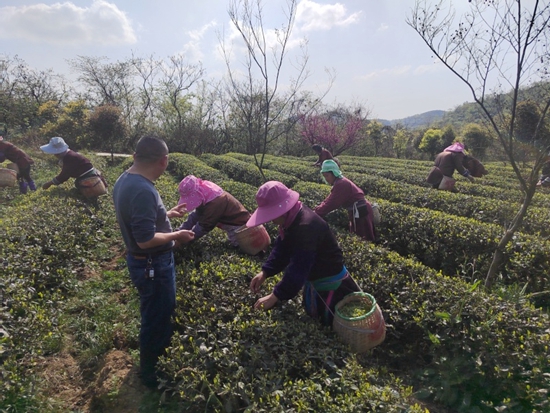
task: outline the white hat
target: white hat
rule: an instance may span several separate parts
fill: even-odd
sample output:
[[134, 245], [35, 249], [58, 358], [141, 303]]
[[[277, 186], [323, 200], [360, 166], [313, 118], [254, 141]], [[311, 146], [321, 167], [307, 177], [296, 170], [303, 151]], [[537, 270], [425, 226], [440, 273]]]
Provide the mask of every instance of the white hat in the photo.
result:
[[50, 154], [60, 154], [66, 152], [69, 148], [69, 147], [61, 137], [53, 137], [47, 145], [43, 145], [39, 148], [44, 152]]

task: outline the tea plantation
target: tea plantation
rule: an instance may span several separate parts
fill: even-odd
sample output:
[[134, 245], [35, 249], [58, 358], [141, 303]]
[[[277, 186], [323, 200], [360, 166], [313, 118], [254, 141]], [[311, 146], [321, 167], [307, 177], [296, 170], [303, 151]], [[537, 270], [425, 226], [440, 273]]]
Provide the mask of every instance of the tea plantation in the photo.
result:
[[[333, 331], [306, 317], [298, 297], [265, 313], [252, 311], [256, 297], [248, 288], [251, 278], [258, 272], [265, 257], [250, 257], [230, 246], [220, 229], [176, 251], [177, 285], [176, 333], [160, 368], [167, 380], [158, 392], [139, 387], [128, 397], [128, 376], [113, 380], [116, 374], [105, 366], [114, 350], [127, 355], [132, 376], [138, 359], [139, 300], [125, 269], [124, 252], [110, 196], [100, 197], [97, 206], [83, 200], [70, 183], [20, 196], [16, 187], [0, 189], [0, 296], [2, 308], [0, 322], [0, 412], [490, 412], [549, 412], [550, 274], [550, 192], [537, 193], [523, 228], [507, 247], [497, 286], [491, 291], [483, 290], [483, 281], [503, 228], [519, 207], [520, 193], [511, 168], [495, 163], [486, 165], [490, 174], [472, 184], [458, 178], [458, 194], [435, 191], [423, 181], [432, 163], [418, 161], [340, 156], [343, 172], [364, 190], [370, 202], [378, 202], [382, 216], [379, 244], [367, 244], [348, 234], [346, 211], [335, 211], [327, 217], [345, 253], [346, 266], [363, 290], [375, 296], [387, 323], [386, 341], [366, 354], [354, 355]], [[222, 155], [171, 154], [168, 170], [156, 183], [167, 208], [178, 201], [177, 184], [187, 173], [214, 181], [253, 211], [255, 190], [263, 182], [251, 156], [233, 153]], [[314, 208], [330, 191], [309, 158], [266, 156], [265, 172], [267, 179], [279, 180], [300, 193], [302, 202]], [[39, 184], [56, 175], [58, 165], [46, 155], [31, 153], [36, 162], [32, 175]], [[120, 173], [130, 165], [131, 158], [113, 163], [87, 153], [112, 186]], [[74, 370], [51, 367], [64, 356], [75, 360]], [[68, 395], [67, 383], [77, 381], [80, 387]], [[267, 230], [274, 239], [278, 230], [269, 223]], [[270, 279], [264, 288], [272, 287], [277, 280]]]

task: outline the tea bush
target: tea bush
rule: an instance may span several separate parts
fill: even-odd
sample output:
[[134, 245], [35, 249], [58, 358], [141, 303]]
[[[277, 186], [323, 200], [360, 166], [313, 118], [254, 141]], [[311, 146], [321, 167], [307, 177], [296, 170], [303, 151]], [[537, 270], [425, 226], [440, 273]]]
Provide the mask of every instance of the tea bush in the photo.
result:
[[[426, 412], [425, 398], [439, 411], [445, 407], [460, 412], [549, 412], [550, 367], [547, 360], [550, 325], [547, 312], [533, 307], [527, 295], [513, 296], [483, 291], [475, 280], [488, 263], [489, 252], [499, 236], [499, 226], [434, 210], [436, 203], [469, 202], [466, 197], [429, 196], [430, 210], [374, 197], [381, 207], [383, 246], [370, 245], [347, 233], [347, 212], [341, 209], [326, 216], [344, 251], [346, 266], [362, 288], [375, 296], [383, 311], [387, 327], [386, 341], [364, 355], [353, 355], [334, 333], [305, 315], [299, 297], [279, 305], [268, 312], [254, 312], [252, 306], [258, 297], [248, 291], [250, 279], [258, 272], [265, 257], [250, 257], [233, 248], [219, 229], [177, 251], [177, 287], [176, 334], [159, 367], [169, 379], [163, 386], [179, 395], [180, 411], [232, 412], [237, 411]], [[0, 238], [1, 261], [0, 376], [3, 382], [0, 410], [15, 412], [49, 412], [50, 405], [41, 399], [38, 360], [64, 350], [68, 340], [79, 363], [93, 372], [98, 359], [113, 347], [128, 351], [138, 349], [139, 301], [126, 272], [120, 237], [110, 196], [102, 197], [95, 207], [83, 201], [69, 184], [19, 197], [15, 188], [2, 191]], [[155, 183], [168, 208], [178, 201], [177, 183], [189, 173], [215, 181], [253, 211], [259, 179], [247, 155], [232, 154], [221, 157], [170, 154], [169, 170]], [[531, 290], [547, 288], [547, 241], [540, 237], [519, 233], [507, 250], [502, 280], [522, 286], [529, 280]], [[319, 183], [318, 170], [309, 166], [316, 158], [288, 158], [266, 157], [266, 175], [291, 184], [306, 205], [314, 207], [328, 195], [331, 186]], [[396, 162], [393, 175], [388, 160], [368, 161], [388, 175], [405, 182], [407, 167], [420, 183], [428, 169], [410, 162]], [[112, 186], [120, 173], [131, 165], [131, 158], [113, 165], [91, 155]], [[49, 157], [37, 155], [36, 182], [44, 182], [56, 174], [59, 168]], [[410, 199], [421, 198], [419, 187], [409, 183]], [[364, 178], [364, 184], [393, 185], [386, 180]], [[406, 196], [407, 187], [396, 181], [396, 192]], [[362, 168], [360, 159], [350, 159], [349, 171], [353, 167]], [[266, 282], [264, 293], [274, 286], [277, 277]], [[267, 224], [268, 233], [275, 238], [278, 229]], [[426, 267], [420, 260], [439, 270]]]

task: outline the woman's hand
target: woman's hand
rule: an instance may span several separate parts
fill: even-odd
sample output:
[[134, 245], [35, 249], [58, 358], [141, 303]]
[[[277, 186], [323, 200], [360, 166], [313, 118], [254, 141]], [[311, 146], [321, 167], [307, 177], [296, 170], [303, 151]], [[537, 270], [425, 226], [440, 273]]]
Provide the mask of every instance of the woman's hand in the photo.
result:
[[171, 219], [171, 218], [178, 217], [183, 217], [187, 212], [186, 204], [182, 203], [174, 207], [168, 211], [167, 212], [167, 217]]
[[258, 299], [254, 305], [254, 309], [257, 310], [268, 310], [275, 306], [275, 304], [280, 300], [275, 296], [276, 295], [272, 293], [270, 294], [259, 299]]
[[179, 230], [172, 233], [176, 235], [174, 239], [175, 243], [178, 248], [181, 244], [185, 244], [190, 242], [194, 239], [195, 235], [193, 231], [189, 230]]
[[50, 188], [53, 184], [53, 182], [51, 181], [49, 181], [47, 182], [42, 185], [42, 189], [46, 190]]
[[262, 270], [260, 273], [259, 273], [251, 280], [250, 285], [250, 290], [254, 293], [258, 293], [260, 290], [261, 286], [264, 282], [266, 278], [266, 277]]

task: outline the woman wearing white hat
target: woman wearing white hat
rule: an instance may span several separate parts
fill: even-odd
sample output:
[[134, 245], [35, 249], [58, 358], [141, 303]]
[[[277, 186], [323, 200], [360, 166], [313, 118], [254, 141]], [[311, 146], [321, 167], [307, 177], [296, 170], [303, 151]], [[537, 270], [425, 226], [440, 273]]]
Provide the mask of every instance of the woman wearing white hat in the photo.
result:
[[40, 147], [43, 152], [54, 155], [58, 158], [62, 169], [56, 177], [42, 185], [42, 188], [46, 190], [53, 185], [59, 185], [71, 178], [76, 178], [75, 185], [79, 189], [79, 181], [95, 176], [99, 177], [106, 187], [106, 183], [100, 173], [93, 166], [90, 160], [84, 156], [68, 148], [69, 147], [61, 137], [52, 137], [49, 143]]

